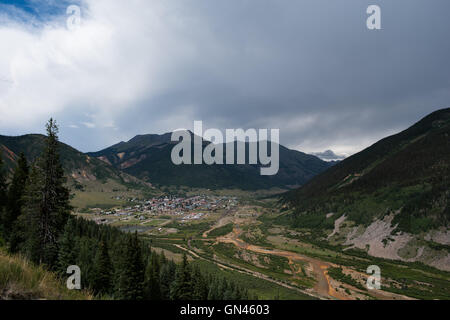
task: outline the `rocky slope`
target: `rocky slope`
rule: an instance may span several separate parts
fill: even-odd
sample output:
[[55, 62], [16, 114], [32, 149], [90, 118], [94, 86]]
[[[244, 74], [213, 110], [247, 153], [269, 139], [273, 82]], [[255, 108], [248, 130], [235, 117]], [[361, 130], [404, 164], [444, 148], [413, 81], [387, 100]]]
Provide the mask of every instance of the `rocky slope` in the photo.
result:
[[345, 247], [363, 249], [370, 255], [413, 262], [417, 261], [450, 271], [450, 235], [449, 231], [450, 211], [450, 109], [444, 109], [432, 113], [409, 128], [395, 135], [385, 138], [366, 149], [346, 159], [314, 178], [304, 186], [285, 195], [283, 199], [284, 204], [292, 209], [291, 222], [298, 227], [304, 226], [319, 229], [318, 237]]

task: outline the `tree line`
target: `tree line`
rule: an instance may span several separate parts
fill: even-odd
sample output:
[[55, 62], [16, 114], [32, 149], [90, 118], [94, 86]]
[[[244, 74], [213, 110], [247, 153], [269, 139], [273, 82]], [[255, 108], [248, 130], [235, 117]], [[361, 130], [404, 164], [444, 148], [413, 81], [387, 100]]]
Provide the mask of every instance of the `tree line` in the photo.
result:
[[47, 135], [45, 146], [40, 157], [29, 164], [24, 154], [20, 154], [9, 182], [0, 156], [0, 246], [5, 246], [10, 253], [20, 253], [36, 264], [44, 265], [47, 269], [60, 275], [62, 280], [67, 277], [66, 271], [69, 265], [78, 265], [81, 270], [82, 287], [91, 290], [97, 297], [130, 300], [236, 300], [249, 298], [248, 291], [234, 282], [212, 274], [203, 272], [189, 261], [184, 253], [182, 263], [177, 264], [151, 249], [150, 243], [139, 238], [137, 233], [131, 234], [122, 232], [116, 228], [98, 224], [71, 215], [70, 191], [66, 186], [66, 180], [58, 151], [58, 127], [52, 118], [46, 125]]

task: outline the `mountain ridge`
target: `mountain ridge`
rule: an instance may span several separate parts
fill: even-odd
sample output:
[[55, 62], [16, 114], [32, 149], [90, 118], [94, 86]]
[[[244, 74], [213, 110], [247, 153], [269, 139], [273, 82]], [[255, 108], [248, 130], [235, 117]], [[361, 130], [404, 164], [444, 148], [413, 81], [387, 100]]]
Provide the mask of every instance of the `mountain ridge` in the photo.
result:
[[310, 228], [316, 230], [315, 239], [341, 246], [345, 249], [358, 249], [366, 251], [369, 255], [397, 260], [422, 262], [444, 270], [450, 270], [450, 256], [449, 252], [450, 238], [449, 226], [450, 218], [450, 107], [433, 112], [408, 128], [394, 135], [384, 138], [358, 153], [340, 162], [326, 171], [316, 176], [303, 186], [282, 195], [281, 202], [289, 210], [284, 217], [288, 223], [298, 228]]
[[[108, 179], [113, 179], [123, 184], [127, 183], [150, 187], [151, 185], [138, 180], [138, 179], [120, 171], [113, 167], [76, 149], [65, 143], [59, 141], [59, 146], [61, 159], [69, 184], [79, 185], [85, 182], [92, 181], [104, 182]], [[17, 159], [22, 151], [29, 162], [35, 161], [41, 154], [46, 138], [43, 134], [27, 134], [19, 136], [6, 136], [0, 135], [0, 153], [5, 162], [6, 169], [10, 172], [14, 169]]]
[[[434, 128], [439, 124], [444, 127], [448, 127], [450, 122], [450, 108], [433, 112], [412, 126], [398, 133], [382, 139], [360, 152], [355, 154], [340, 162], [325, 174], [319, 175], [303, 187], [301, 192], [307, 192], [309, 196], [317, 192], [319, 193], [329, 189], [333, 185], [335, 185], [341, 181], [345, 180], [349, 174], [359, 174], [353, 182], [360, 179], [377, 165], [377, 162], [383, 162], [386, 156], [397, 151], [396, 148], [407, 147], [406, 144], [414, 139], [419, 138], [430, 130]], [[329, 182], [327, 188], [320, 184], [326, 178]]]
[[[261, 176], [259, 172], [260, 165], [186, 165], [182, 164], [177, 166], [171, 163], [171, 149], [179, 142], [172, 142], [170, 138], [171, 132], [160, 135], [151, 134], [137, 136], [126, 142], [122, 142], [97, 152], [92, 152], [87, 154], [111, 164], [120, 169], [143, 180], [164, 185], [183, 185], [192, 187], [223, 188], [261, 189], [275, 187], [282, 187], [286, 188], [300, 185], [332, 165], [314, 156], [296, 150], [292, 150], [280, 145], [280, 170], [276, 176]], [[203, 148], [211, 142], [203, 140]], [[246, 142], [246, 158], [248, 158], [248, 142]], [[226, 148], [224, 143], [224, 153], [226, 153]]]

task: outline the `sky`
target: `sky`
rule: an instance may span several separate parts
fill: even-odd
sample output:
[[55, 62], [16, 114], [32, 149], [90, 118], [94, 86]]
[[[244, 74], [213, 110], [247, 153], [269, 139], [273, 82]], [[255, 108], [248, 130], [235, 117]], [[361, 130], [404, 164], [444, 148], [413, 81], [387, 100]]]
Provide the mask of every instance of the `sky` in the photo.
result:
[[[450, 106], [450, 25], [448, 0], [338, 0], [132, 0], [128, 1], [112, 0], [0, 0], [0, 135], [15, 135], [44, 132], [44, 123], [52, 116], [59, 122], [61, 140], [84, 152], [100, 150], [120, 141], [126, 141], [138, 134], [163, 133], [180, 128], [192, 129], [194, 120], [202, 120], [204, 128], [280, 128], [280, 144], [306, 152], [319, 152], [330, 149], [339, 154], [349, 155], [359, 151], [386, 136], [401, 131], [433, 111]], [[381, 7], [381, 30], [368, 30], [366, 8], [373, 3]], [[70, 5], [80, 6], [80, 25], [76, 28], [68, 28], [66, 8]]]

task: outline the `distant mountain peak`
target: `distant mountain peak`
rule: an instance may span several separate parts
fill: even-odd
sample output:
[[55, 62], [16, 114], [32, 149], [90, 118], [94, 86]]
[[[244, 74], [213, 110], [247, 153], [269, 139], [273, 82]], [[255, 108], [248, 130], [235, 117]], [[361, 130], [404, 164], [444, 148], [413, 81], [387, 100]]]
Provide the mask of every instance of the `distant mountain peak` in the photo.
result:
[[317, 152], [311, 153], [311, 154], [316, 156], [321, 159], [325, 161], [338, 161], [343, 160], [347, 157], [344, 155], [339, 155], [333, 152], [332, 150], [328, 149], [328, 150], [321, 152]]

